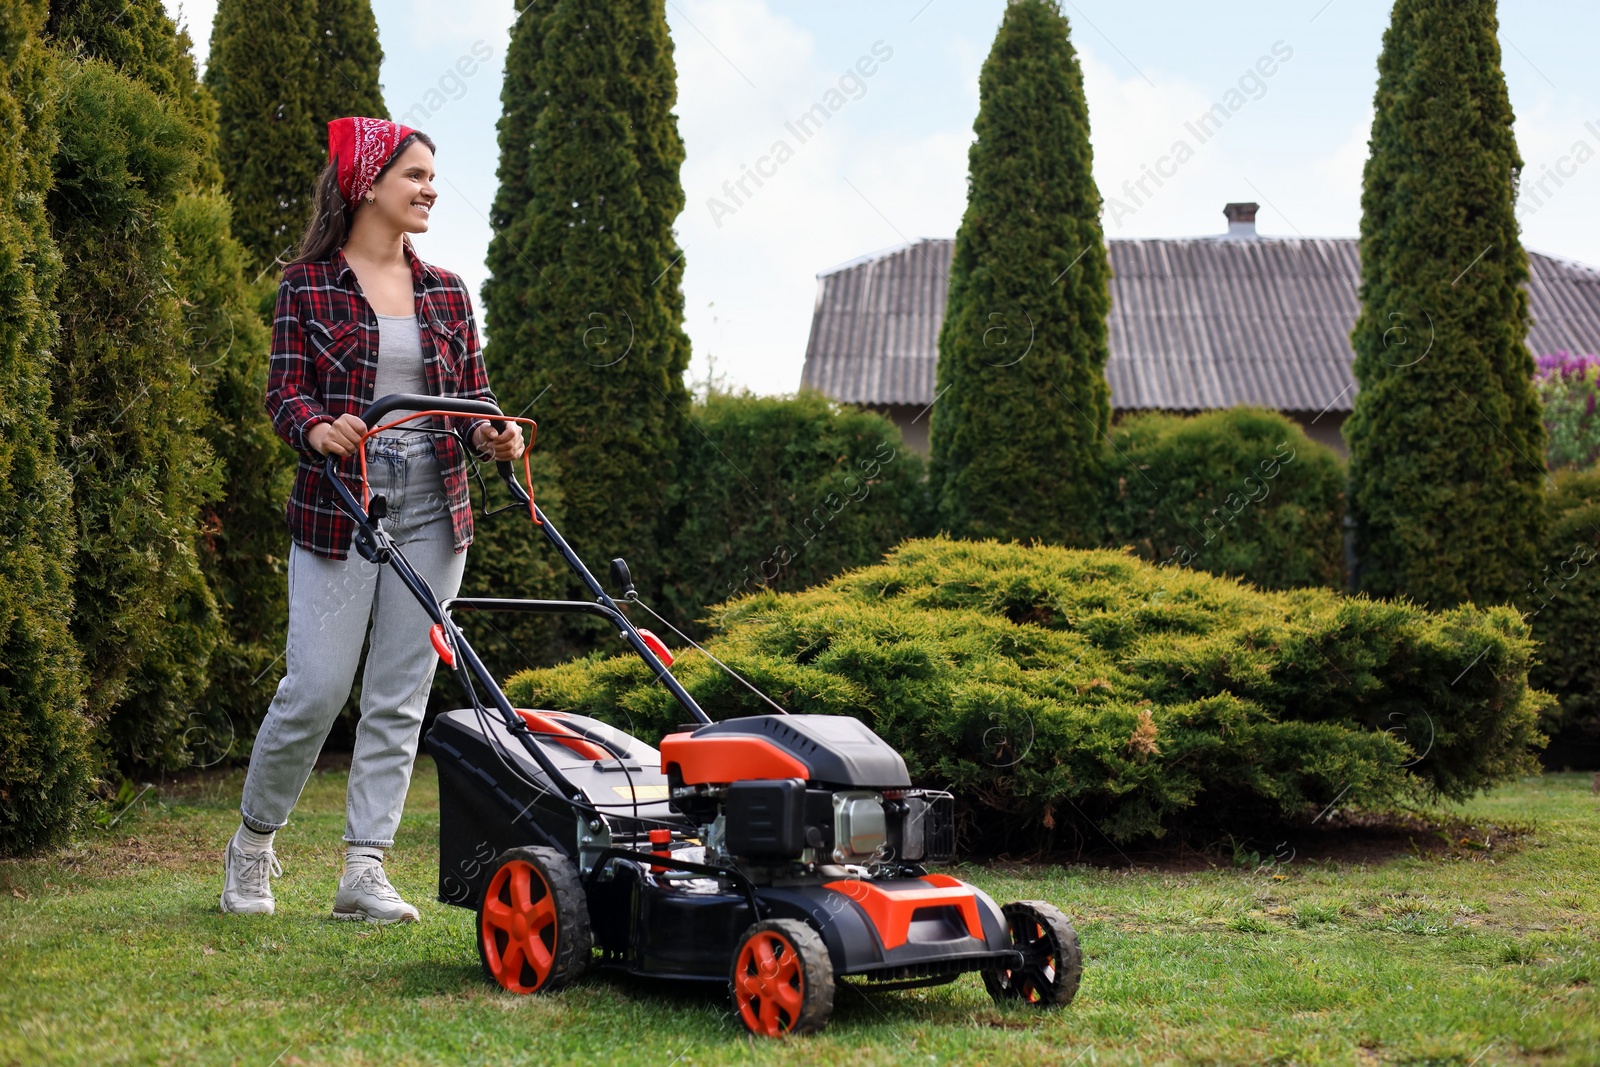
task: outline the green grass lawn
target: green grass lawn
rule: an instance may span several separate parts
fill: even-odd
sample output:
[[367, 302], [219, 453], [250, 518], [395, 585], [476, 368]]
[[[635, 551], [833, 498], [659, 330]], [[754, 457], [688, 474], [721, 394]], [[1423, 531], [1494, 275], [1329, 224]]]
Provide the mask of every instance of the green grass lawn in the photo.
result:
[[344, 774], [314, 774], [291, 826], [279, 834], [276, 917], [219, 915], [220, 852], [237, 819], [239, 772], [204, 776], [149, 792], [112, 827], [51, 858], [0, 863], [0, 1064], [144, 1062], [270, 1064], [349, 1063], [637, 1063], [658, 1065], [766, 1062], [864, 1065], [963, 1062], [1006, 1064], [1241, 1063], [1600, 1064], [1600, 945], [1600, 831], [1587, 775], [1527, 779], [1456, 809], [1450, 846], [1425, 831], [1390, 836], [1401, 845], [1324, 855], [1337, 835], [1309, 836], [1272, 849], [1290, 863], [1231, 862], [1237, 852], [1171, 853], [1120, 866], [961, 866], [957, 871], [1001, 900], [1043, 897], [1064, 909], [1078, 927], [1086, 958], [1083, 986], [1070, 1008], [1049, 1014], [993, 1006], [975, 975], [938, 989], [870, 994], [841, 988], [831, 1025], [820, 1037], [758, 1043], [743, 1036], [718, 989], [594, 976], [557, 995], [517, 998], [485, 984], [475, 954], [470, 913], [434, 903], [438, 792], [431, 764], [419, 765], [399, 843], [387, 865], [393, 880], [422, 912], [422, 923], [385, 930], [327, 919], [341, 862]]

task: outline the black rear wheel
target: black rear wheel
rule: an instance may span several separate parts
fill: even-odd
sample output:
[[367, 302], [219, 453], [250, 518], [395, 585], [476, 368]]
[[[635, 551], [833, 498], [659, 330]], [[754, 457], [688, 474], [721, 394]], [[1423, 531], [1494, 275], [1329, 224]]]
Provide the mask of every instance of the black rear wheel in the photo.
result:
[[1004, 905], [1002, 911], [1007, 921], [1013, 945], [1024, 957], [1018, 968], [983, 972], [985, 987], [996, 1002], [1021, 1001], [1041, 1008], [1064, 1006], [1075, 997], [1081, 978], [1082, 958], [1077, 935], [1067, 918], [1058, 908], [1044, 901], [1019, 901]]

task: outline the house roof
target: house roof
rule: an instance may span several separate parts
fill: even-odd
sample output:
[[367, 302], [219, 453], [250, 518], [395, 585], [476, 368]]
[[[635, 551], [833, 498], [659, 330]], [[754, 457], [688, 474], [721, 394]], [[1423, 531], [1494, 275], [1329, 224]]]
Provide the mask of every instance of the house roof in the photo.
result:
[[[1356, 238], [1207, 237], [1108, 241], [1112, 271], [1107, 373], [1113, 407], [1123, 409], [1204, 410], [1249, 403], [1295, 412], [1351, 411], [1355, 391], [1349, 335], [1358, 313], [1359, 262]], [[866, 256], [821, 273], [801, 384], [841, 401], [873, 405], [926, 404], [933, 402], [938, 334], [944, 313], [953, 240], [923, 239]], [[1529, 251], [1532, 324], [1527, 343], [1534, 352], [1600, 351], [1600, 270]], [[1424, 337], [1426, 324], [1407, 324]]]

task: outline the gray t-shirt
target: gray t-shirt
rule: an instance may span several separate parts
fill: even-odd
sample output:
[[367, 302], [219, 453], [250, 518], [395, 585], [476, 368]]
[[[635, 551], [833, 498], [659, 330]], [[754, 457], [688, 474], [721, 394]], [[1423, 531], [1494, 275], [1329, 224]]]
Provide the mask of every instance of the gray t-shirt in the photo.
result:
[[[373, 394], [374, 401], [388, 394], [430, 394], [424, 367], [419, 323], [415, 315], [393, 316], [377, 314], [379, 329], [379, 351]], [[424, 424], [417, 422], [394, 428], [380, 435], [386, 437], [400, 436], [407, 430]], [[386, 423], [411, 413], [403, 410], [386, 415], [382, 421]]]

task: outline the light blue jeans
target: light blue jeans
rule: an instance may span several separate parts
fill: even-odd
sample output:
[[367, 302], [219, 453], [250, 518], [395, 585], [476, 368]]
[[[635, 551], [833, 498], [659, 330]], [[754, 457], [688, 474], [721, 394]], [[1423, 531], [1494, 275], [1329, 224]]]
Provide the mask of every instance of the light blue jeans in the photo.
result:
[[[360, 558], [353, 545], [346, 561], [332, 560], [291, 545], [288, 572], [289, 598], [286, 668], [253, 747], [240, 805], [244, 824], [261, 833], [285, 826], [332, 725], [350, 695], [365, 635], [370, 637], [347, 794], [346, 843], [389, 849], [399, 824], [437, 658], [429, 639], [431, 621], [391, 567], [381, 568]], [[441, 473], [429, 436], [377, 437], [367, 443], [371, 493], [386, 495], [390, 513], [383, 526], [440, 600], [458, 594], [467, 552], [454, 552], [452, 524]]]

